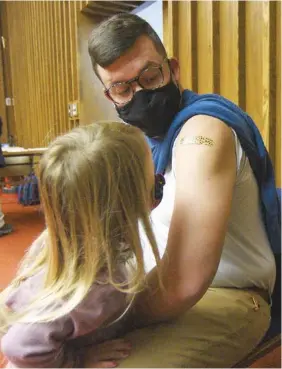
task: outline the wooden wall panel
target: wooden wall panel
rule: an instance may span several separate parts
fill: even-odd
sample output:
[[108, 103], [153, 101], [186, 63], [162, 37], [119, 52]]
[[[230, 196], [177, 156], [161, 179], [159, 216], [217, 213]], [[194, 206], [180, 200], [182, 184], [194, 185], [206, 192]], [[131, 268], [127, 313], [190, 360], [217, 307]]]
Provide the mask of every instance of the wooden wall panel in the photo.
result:
[[225, 1], [220, 4], [220, 27], [219, 31], [220, 43], [220, 56], [219, 60], [220, 64], [220, 93], [229, 99], [238, 104], [239, 102], [239, 52], [238, 48], [239, 38], [239, 4], [235, 1]]
[[57, 135], [67, 131], [78, 123], [78, 119], [69, 119], [68, 114], [68, 102], [79, 100], [77, 61], [77, 13], [84, 2], [64, 1], [10, 1], [8, 2], [1, 2], [2, 18], [4, 18], [6, 36], [10, 61], [10, 71], [9, 76], [12, 82], [12, 89], [15, 103], [14, 108], [15, 122], [11, 133], [15, 135], [17, 145], [27, 147], [38, 147], [45, 146]]
[[276, 125], [275, 134], [276, 139], [275, 154], [276, 181], [279, 187], [282, 187], [281, 168], [282, 165], [281, 160], [281, 143], [282, 139], [281, 124], [281, 106], [282, 102], [281, 91], [281, 82], [282, 84], [281, 75], [281, 68], [282, 70], [281, 61], [281, 25], [282, 21], [281, 2], [277, 2], [276, 19], [276, 41], [277, 39], [276, 48], [276, 84], [275, 88], [276, 94], [276, 117], [275, 121]]
[[214, 68], [214, 55], [216, 51], [214, 47], [214, 38], [213, 17], [215, 6], [217, 5], [215, 1], [210, 0], [206, 1], [199, 1], [197, 4], [197, 53], [198, 69], [197, 67], [198, 75], [198, 89], [199, 93], [203, 93], [207, 91], [214, 91], [215, 86], [214, 81], [215, 81]]
[[281, 1], [275, 1], [188, 1], [177, 1], [169, 0], [163, 2], [164, 24], [164, 42], [170, 56], [174, 56], [180, 60], [180, 83], [185, 88], [191, 88], [198, 93], [218, 93], [238, 104], [251, 115], [260, 130], [275, 167], [278, 185], [281, 185], [281, 57]]
[[246, 21], [245, 25], [246, 31], [246, 110], [251, 113], [252, 117], [258, 126], [263, 136], [267, 147], [269, 147], [269, 107], [270, 100], [269, 99], [269, 27], [269, 2], [246, 2]]
[[[3, 46], [0, 38], [0, 116], [2, 119], [3, 124], [2, 131], [2, 135], [0, 139], [0, 142], [7, 142], [7, 122], [6, 111], [5, 98], [6, 96], [4, 82], [4, 73], [3, 75], [4, 69], [3, 51], [2, 48]], [[1, 31], [1, 23], [0, 25], [0, 29]], [[1, 32], [0, 31], [0, 36], [1, 36]]]
[[103, 91], [103, 87], [99, 78], [95, 75], [90, 57], [88, 51], [88, 42], [89, 36], [95, 25], [101, 22], [102, 18], [97, 16], [89, 15], [83, 12], [78, 15], [78, 37], [79, 57], [78, 61], [79, 67], [80, 101], [80, 125], [86, 125], [101, 120], [119, 120], [117, 113], [112, 102], [105, 98]]
[[[177, 40], [177, 44], [182, 46], [178, 48], [178, 56], [180, 60], [185, 60], [186, 62], [181, 64], [180, 75], [181, 83], [189, 89], [193, 89], [197, 88], [198, 75], [197, 60], [197, 32], [192, 32], [192, 30], [196, 28], [197, 24], [197, 11], [196, 2], [184, 1], [179, 3], [177, 15], [178, 15], [178, 27], [182, 30], [183, 34], [176, 33]], [[177, 3], [173, 2], [174, 6], [177, 7]], [[163, 33], [166, 35], [166, 32]], [[182, 35], [185, 34], [185, 37]]]
[[[7, 32], [8, 28], [8, 23], [5, 2], [0, 1], [0, 13], [1, 35], [6, 39], [6, 47], [2, 54], [4, 70], [4, 76], [3, 80], [5, 84], [6, 97], [13, 97], [13, 90], [11, 72], [11, 67], [9, 49], [8, 36]], [[15, 125], [14, 106], [8, 106], [6, 112], [6, 122], [8, 134], [14, 132]]]
[[167, 50], [168, 55], [172, 57], [178, 54], [178, 35], [177, 31], [178, 27], [178, 14], [177, 10], [179, 5], [175, 2], [171, 1], [166, 1], [168, 2], [163, 2], [164, 10], [165, 14], [167, 15], [164, 19], [164, 27], [167, 31], [164, 35], [166, 48]]

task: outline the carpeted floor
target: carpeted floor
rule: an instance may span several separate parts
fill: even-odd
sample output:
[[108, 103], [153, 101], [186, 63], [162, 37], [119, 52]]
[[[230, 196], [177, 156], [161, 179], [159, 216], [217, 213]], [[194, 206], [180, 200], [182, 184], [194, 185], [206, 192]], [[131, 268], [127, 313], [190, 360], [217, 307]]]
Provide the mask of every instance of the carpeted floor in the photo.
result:
[[[44, 228], [44, 218], [39, 206], [32, 206], [24, 207], [18, 204], [16, 196], [12, 195], [1, 194], [2, 208], [5, 215], [5, 219], [6, 223], [10, 223], [14, 228], [14, 232], [9, 235], [0, 238], [0, 289], [3, 289], [7, 285], [14, 275], [18, 264], [26, 249], [40, 233]], [[281, 348], [279, 347], [268, 354], [251, 365], [252, 368], [281, 368]]]
[[44, 218], [39, 206], [30, 206], [24, 207], [18, 204], [16, 195], [11, 195], [1, 194], [2, 209], [5, 216], [5, 222], [11, 224], [14, 229], [13, 233], [2, 237], [0, 237], [0, 288], [2, 289], [6, 286], [13, 276], [16, 270], [18, 264], [26, 249], [41, 232], [44, 228]]

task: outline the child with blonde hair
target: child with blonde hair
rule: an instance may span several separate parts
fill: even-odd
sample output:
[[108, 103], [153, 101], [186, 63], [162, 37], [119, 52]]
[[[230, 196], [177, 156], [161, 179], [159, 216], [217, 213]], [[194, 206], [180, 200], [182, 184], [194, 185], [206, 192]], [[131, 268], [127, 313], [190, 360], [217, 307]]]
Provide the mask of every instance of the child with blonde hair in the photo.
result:
[[122, 340], [112, 340], [123, 331], [123, 317], [129, 309], [134, 295], [145, 287], [145, 274], [143, 256], [139, 232], [139, 223], [143, 224], [158, 265], [159, 256], [155, 239], [150, 224], [149, 216], [152, 205], [155, 185], [153, 165], [150, 150], [141, 131], [134, 127], [116, 122], [99, 122], [89, 126], [77, 128], [53, 141], [42, 158], [39, 170], [40, 191], [47, 227], [31, 247], [24, 258], [15, 279], [1, 295], [1, 327], [4, 334], [1, 341], [1, 348], [10, 365], [17, 367], [83, 367], [88, 353], [94, 360], [93, 367], [113, 367], [117, 365], [116, 359], [126, 357], [130, 350], [129, 344]]

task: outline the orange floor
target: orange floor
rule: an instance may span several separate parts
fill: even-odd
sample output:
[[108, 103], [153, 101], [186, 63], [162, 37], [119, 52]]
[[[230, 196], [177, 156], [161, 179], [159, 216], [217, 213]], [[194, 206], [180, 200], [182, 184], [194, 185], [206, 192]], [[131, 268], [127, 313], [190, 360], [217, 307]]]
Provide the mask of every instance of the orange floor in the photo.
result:
[[44, 228], [44, 219], [39, 206], [30, 206], [24, 207], [18, 204], [16, 195], [11, 195], [1, 194], [2, 209], [5, 216], [5, 222], [10, 224], [14, 227], [14, 232], [6, 236], [0, 237], [0, 288], [3, 289], [11, 279], [13, 277], [19, 261], [23, 255], [25, 250], [32, 242], [36, 237]]
[[[32, 206], [24, 207], [18, 204], [17, 203], [17, 199], [15, 195], [6, 195], [1, 195], [2, 206], [6, 222], [12, 224], [14, 228], [14, 232], [9, 235], [0, 238], [0, 289], [3, 289], [10, 281], [14, 274], [20, 259], [23, 255], [25, 250], [44, 228], [44, 219], [39, 206]], [[267, 355], [251, 365], [252, 368], [281, 368], [281, 348], [279, 347], [271, 352]]]

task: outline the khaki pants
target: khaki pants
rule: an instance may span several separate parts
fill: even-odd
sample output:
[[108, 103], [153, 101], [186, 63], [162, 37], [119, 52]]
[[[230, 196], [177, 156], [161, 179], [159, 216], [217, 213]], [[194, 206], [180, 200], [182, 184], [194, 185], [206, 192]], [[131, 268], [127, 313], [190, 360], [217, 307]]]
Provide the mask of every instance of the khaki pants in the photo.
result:
[[144, 328], [131, 332], [126, 336], [131, 342], [133, 347], [131, 355], [119, 364], [120, 368], [154, 368], [158, 367], [169, 368], [184, 368], [223, 367], [230, 368], [250, 353], [258, 344], [268, 329], [270, 322], [270, 308], [267, 302], [256, 292], [227, 288], [210, 288], [202, 299], [191, 309], [177, 319], [168, 323], [164, 323]]

